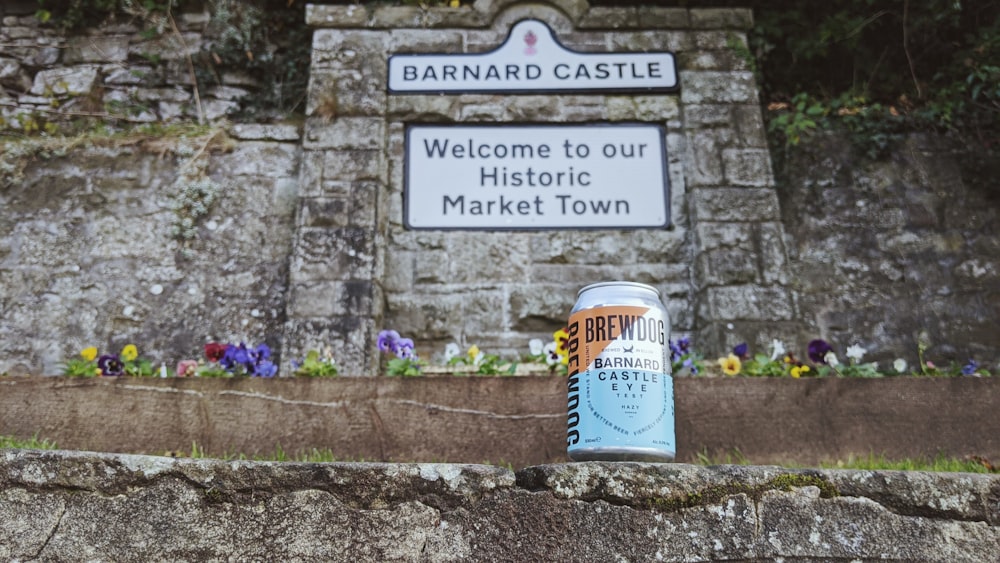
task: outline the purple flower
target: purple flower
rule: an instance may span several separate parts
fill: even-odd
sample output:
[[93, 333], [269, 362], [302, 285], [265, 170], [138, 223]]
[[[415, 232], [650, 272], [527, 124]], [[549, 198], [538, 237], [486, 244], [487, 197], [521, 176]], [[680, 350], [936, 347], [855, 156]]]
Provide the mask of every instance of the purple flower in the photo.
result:
[[380, 351], [384, 353], [395, 352], [397, 348], [397, 343], [400, 337], [399, 332], [392, 330], [384, 330], [379, 333], [377, 340], [377, 344]]
[[406, 359], [415, 359], [414, 348], [414, 343], [412, 339], [406, 338], [401, 338], [396, 341], [396, 345], [394, 351], [399, 358]]
[[698, 368], [694, 363], [693, 359], [689, 358], [683, 361], [682, 366], [690, 369], [690, 373], [693, 375], [698, 375]]
[[825, 359], [826, 354], [833, 351], [833, 347], [828, 343], [821, 339], [814, 339], [808, 343], [808, 355], [811, 361], [816, 364], [825, 364]]
[[978, 369], [978, 363], [973, 359], [969, 359], [967, 364], [962, 368], [961, 373], [966, 376], [975, 375]]
[[124, 366], [118, 355], [102, 355], [98, 360], [97, 364], [103, 376], [119, 376], [123, 374]]
[[690, 339], [687, 337], [682, 337], [677, 342], [669, 341], [669, 345], [671, 352], [671, 361], [677, 361], [690, 350]]
[[219, 362], [222, 367], [228, 371], [233, 372], [241, 366], [246, 366], [249, 362], [249, 352], [246, 347], [245, 343], [242, 342], [238, 345], [230, 345], [226, 348], [225, 352]]
[[269, 348], [266, 344], [262, 343], [256, 347], [254, 352], [255, 356], [258, 362], [260, 361], [269, 360], [271, 353]]
[[277, 372], [277, 367], [272, 362], [268, 361], [262, 361], [256, 365], [256, 370], [253, 375], [261, 377], [270, 378], [275, 376]]
[[749, 351], [748, 344], [744, 342], [745, 343], [741, 343], [734, 347], [733, 354], [742, 359], [749, 359]]

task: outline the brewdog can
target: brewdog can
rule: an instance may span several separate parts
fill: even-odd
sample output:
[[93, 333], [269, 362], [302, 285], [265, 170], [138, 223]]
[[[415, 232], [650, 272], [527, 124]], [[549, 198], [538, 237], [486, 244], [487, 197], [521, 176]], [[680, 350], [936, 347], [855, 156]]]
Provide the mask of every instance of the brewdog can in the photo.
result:
[[567, 448], [569, 457], [575, 461], [673, 461], [676, 452], [674, 424], [673, 388], [668, 340], [670, 329], [669, 317], [656, 289], [646, 284], [619, 281], [591, 284], [580, 290], [568, 322], [568, 425]]

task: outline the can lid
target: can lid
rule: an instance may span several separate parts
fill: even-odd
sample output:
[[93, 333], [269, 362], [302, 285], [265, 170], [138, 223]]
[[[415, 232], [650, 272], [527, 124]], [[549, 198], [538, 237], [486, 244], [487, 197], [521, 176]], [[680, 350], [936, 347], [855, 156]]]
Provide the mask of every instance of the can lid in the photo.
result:
[[661, 293], [654, 287], [645, 283], [622, 281], [607, 281], [590, 284], [579, 290], [577, 297], [590, 290], [603, 287], [628, 287], [650, 291], [659, 299]]

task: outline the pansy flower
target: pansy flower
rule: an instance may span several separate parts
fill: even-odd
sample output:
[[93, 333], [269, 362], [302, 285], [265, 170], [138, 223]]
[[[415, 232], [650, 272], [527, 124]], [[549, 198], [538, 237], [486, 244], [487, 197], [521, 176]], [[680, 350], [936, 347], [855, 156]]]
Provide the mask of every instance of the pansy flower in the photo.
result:
[[749, 359], [750, 357], [748, 344], [745, 342], [743, 342], [734, 347], [733, 354], [742, 360]]
[[398, 332], [394, 330], [383, 330], [378, 334], [377, 341], [377, 346], [382, 353], [395, 352], [397, 347], [397, 341], [399, 340], [400, 336]]
[[820, 339], [815, 339], [810, 341], [807, 348], [809, 358], [813, 363], [820, 364], [826, 363], [825, 358], [828, 353], [833, 352], [832, 346], [824, 340]]
[[89, 362], [94, 360], [97, 357], [98, 351], [96, 347], [88, 347], [81, 350], [80, 354], [85, 360]]
[[568, 356], [568, 346], [569, 334], [565, 328], [557, 330], [553, 334], [553, 338], [556, 344], [556, 349], [557, 353], [564, 356]]
[[138, 356], [137, 347], [133, 344], [128, 344], [124, 346], [121, 352], [121, 359], [126, 362], [130, 362], [135, 360]]
[[734, 354], [729, 354], [727, 357], [719, 358], [718, 362], [724, 374], [730, 376], [734, 376], [740, 373], [742, 366], [740, 358]]
[[103, 376], [118, 376], [122, 375], [125, 366], [117, 355], [102, 355], [98, 360], [98, 366]]
[[219, 362], [225, 354], [226, 350], [229, 346], [226, 344], [215, 342], [210, 342], [204, 346], [204, 351], [207, 359], [212, 362]]

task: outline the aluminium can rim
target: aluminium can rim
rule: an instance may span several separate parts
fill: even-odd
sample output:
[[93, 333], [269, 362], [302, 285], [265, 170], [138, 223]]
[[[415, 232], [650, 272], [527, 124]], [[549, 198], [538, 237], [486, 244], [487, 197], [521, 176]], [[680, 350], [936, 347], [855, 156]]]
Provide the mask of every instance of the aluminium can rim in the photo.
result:
[[589, 284], [580, 289], [577, 295], [578, 298], [586, 292], [595, 289], [603, 287], [628, 287], [645, 290], [653, 293], [659, 300], [660, 296], [660, 291], [651, 285], [638, 282], [620, 281], [606, 281]]

